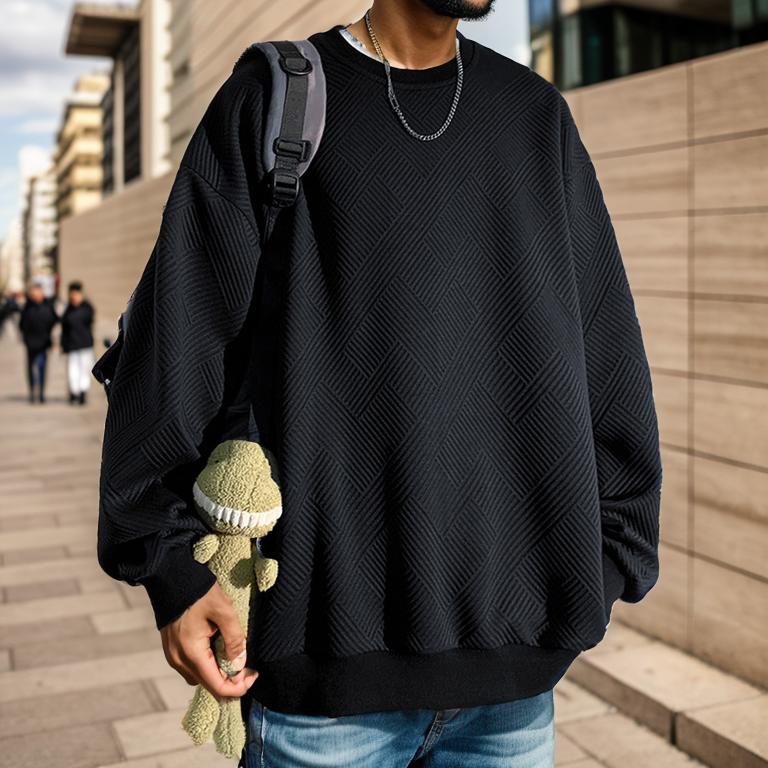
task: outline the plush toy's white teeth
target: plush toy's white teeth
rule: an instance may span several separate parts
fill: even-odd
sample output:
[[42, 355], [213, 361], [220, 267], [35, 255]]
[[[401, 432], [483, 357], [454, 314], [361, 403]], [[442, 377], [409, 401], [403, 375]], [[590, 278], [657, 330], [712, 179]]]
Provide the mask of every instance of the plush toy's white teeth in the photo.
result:
[[221, 506], [213, 501], [201, 490], [196, 482], [193, 487], [193, 494], [196, 501], [207, 513], [212, 519], [244, 530], [258, 525], [272, 523], [282, 515], [282, 507], [278, 506], [263, 512], [248, 512]]

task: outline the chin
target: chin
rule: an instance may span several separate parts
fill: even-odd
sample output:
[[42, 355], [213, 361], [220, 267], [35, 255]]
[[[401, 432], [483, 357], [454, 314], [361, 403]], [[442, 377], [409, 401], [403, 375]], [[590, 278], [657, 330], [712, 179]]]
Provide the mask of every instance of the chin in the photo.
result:
[[421, 3], [429, 8], [437, 14], [454, 18], [469, 20], [478, 20], [487, 16], [491, 11], [493, 6], [494, 0], [417, 0]]

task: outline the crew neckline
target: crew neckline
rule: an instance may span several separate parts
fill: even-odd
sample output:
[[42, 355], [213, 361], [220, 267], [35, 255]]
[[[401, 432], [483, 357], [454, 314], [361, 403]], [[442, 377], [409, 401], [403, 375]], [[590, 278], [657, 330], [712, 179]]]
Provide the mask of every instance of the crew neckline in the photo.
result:
[[[318, 33], [317, 38], [326, 43], [328, 52], [336, 58], [356, 67], [360, 72], [386, 83], [386, 74], [383, 63], [353, 46], [338, 32], [347, 25], [336, 24], [324, 32]], [[403, 68], [390, 66], [390, 74], [393, 82], [408, 84], [439, 84], [448, 81], [455, 81], [457, 68], [455, 57], [439, 65], [421, 69]], [[464, 72], [471, 68], [477, 56], [475, 42], [456, 30], [459, 38]]]
[[351, 45], [359, 50], [370, 58], [374, 58], [379, 61], [378, 57], [367, 49], [360, 40], [349, 31], [348, 28], [342, 26], [338, 30], [341, 36]]

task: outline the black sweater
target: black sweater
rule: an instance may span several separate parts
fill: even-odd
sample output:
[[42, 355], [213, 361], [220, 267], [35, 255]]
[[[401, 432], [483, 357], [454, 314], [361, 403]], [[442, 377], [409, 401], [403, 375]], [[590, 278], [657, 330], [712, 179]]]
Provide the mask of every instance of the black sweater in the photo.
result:
[[[457, 111], [447, 131], [434, 142], [417, 141], [403, 129], [388, 103], [383, 66], [342, 40], [337, 26], [310, 37], [320, 51], [327, 79], [328, 111], [324, 136], [295, 206], [280, 213], [272, 243], [260, 254], [259, 236], [264, 220], [261, 122], [269, 97], [269, 70], [261, 56], [247, 57], [216, 93], [188, 146], [170, 192], [157, 241], [134, 294], [131, 322], [115, 376], [104, 432], [98, 550], [101, 566], [114, 577], [146, 586], [161, 628], [208, 590], [214, 577], [192, 557], [191, 545], [206, 529], [191, 507], [191, 483], [216, 441], [222, 411], [238, 388], [249, 329], [257, 333], [258, 372], [253, 388], [261, 439], [277, 458], [284, 513], [261, 547], [281, 565], [272, 589], [254, 593], [247, 663], [261, 672], [250, 692], [271, 709], [333, 716], [385, 709], [475, 706], [533, 695], [554, 685], [577, 655], [602, 640], [614, 601], [638, 602], [656, 583], [661, 464], [650, 371], [622, 259], [594, 169], [565, 100], [554, 86], [519, 63], [461, 35], [466, 80]], [[424, 70], [391, 70], [398, 98], [411, 125], [422, 133], [441, 126], [454, 93], [456, 61]]]
[[64, 353], [93, 347], [94, 341], [92, 331], [94, 316], [93, 305], [87, 300], [83, 299], [79, 305], [68, 304], [62, 315], [61, 322], [61, 346]]
[[51, 300], [47, 298], [38, 303], [28, 297], [20, 313], [19, 325], [24, 343], [29, 350], [35, 352], [47, 349], [52, 346], [51, 332], [60, 319]]

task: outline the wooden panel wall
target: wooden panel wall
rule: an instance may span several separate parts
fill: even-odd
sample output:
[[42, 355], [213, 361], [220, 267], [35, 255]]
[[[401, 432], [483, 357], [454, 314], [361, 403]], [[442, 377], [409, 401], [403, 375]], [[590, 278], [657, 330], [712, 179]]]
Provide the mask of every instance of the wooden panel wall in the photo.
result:
[[85, 293], [94, 301], [97, 314], [99, 340], [105, 334], [114, 337], [117, 320], [139, 278], [152, 250], [160, 225], [162, 210], [167, 198], [173, 178], [172, 173], [147, 182], [138, 180], [126, 186], [123, 192], [105, 199], [99, 206], [81, 214], [63, 220], [60, 229], [60, 246], [62, 285], [73, 279], [83, 280]]
[[768, 682], [768, 97], [765, 87], [768, 45], [761, 44], [594, 86], [565, 92], [596, 167], [622, 249], [652, 367], [655, 398], [659, 412], [663, 459], [661, 576], [656, 587], [640, 605], [617, 604], [618, 618], [763, 686]]
[[219, 86], [223, 83], [241, 52], [253, 42], [272, 39], [300, 39], [338, 23], [349, 23], [361, 17], [371, 3], [358, 0], [296, 0], [284, 3], [276, 3], [269, 0], [256, 0], [246, 3], [241, 0], [224, 0], [216, 5], [207, 0], [174, 0], [175, 7], [185, 6], [182, 12], [188, 37], [184, 43], [178, 42], [187, 49], [189, 78], [172, 89], [173, 112], [171, 120], [172, 160], [178, 164], [188, 137]]

